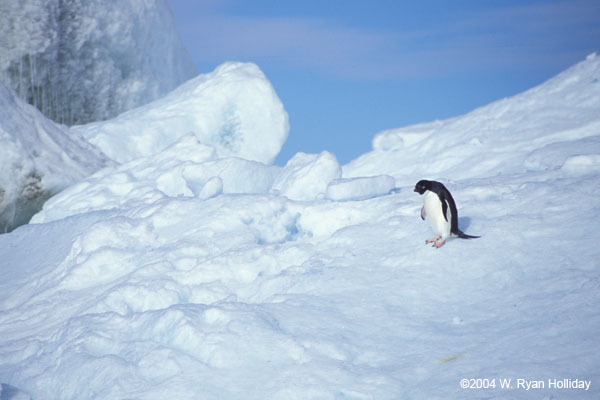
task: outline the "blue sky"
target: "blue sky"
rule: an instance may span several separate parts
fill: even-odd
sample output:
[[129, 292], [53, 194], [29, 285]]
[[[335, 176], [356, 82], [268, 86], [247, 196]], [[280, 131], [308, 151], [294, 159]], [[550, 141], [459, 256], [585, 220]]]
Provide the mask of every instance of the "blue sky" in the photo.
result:
[[437, 0], [402, 1], [396, 0], [169, 0], [183, 43], [201, 72], [208, 72], [224, 61], [254, 61], [264, 72], [273, 85], [289, 114], [291, 127], [289, 137], [275, 163], [282, 165], [298, 151], [313, 153], [328, 149], [343, 164], [370, 150], [372, 137], [379, 131], [459, 115], [499, 99], [519, 93], [541, 83], [600, 49], [600, 0], [485, 1]]

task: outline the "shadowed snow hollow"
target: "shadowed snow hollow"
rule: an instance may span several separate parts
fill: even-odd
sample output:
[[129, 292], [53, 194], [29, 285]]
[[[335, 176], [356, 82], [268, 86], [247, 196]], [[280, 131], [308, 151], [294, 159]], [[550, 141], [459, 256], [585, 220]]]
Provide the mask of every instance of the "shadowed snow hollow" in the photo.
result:
[[44, 117], [38, 110], [22, 101], [12, 90], [0, 83], [0, 233], [9, 231], [20, 225], [27, 223], [33, 214], [40, 210], [44, 202], [54, 194], [110, 163], [107, 157], [78, 135]]
[[0, 80], [10, 85], [20, 97], [38, 108], [48, 117], [57, 122], [71, 125], [106, 119], [160, 97], [198, 73], [181, 42], [166, 0], [138, 0], [116, 1], [92, 0], [1, 0], [0, 5]]
[[155, 154], [171, 145], [184, 135], [193, 132], [201, 142], [214, 147], [220, 157], [236, 156], [269, 164], [275, 159], [287, 137], [289, 129], [287, 113], [269, 81], [254, 63], [225, 63], [211, 73], [200, 75], [182, 85], [163, 98], [120, 115], [112, 120], [73, 127], [73, 130], [81, 134], [116, 161], [127, 162], [139, 157]]

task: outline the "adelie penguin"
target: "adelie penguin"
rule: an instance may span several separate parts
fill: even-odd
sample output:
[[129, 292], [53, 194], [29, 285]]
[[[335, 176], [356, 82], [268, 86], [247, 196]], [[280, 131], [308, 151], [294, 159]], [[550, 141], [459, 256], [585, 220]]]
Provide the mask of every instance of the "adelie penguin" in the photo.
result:
[[441, 183], [436, 181], [420, 180], [415, 186], [414, 191], [424, 196], [424, 204], [421, 210], [421, 217], [424, 221], [427, 216], [436, 237], [426, 240], [426, 243], [433, 243], [436, 248], [443, 246], [447, 238], [453, 235], [465, 239], [479, 238], [479, 236], [474, 236], [468, 235], [459, 230], [458, 225], [458, 214], [456, 204], [449, 190]]

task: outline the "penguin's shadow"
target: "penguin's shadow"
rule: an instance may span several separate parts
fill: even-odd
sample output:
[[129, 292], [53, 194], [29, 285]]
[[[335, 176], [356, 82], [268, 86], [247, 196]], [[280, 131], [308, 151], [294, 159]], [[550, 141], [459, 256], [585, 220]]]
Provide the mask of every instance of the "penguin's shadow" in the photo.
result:
[[469, 217], [459, 217], [458, 222], [459, 229], [463, 231], [463, 232], [467, 230], [469, 227], [471, 223], [471, 218]]

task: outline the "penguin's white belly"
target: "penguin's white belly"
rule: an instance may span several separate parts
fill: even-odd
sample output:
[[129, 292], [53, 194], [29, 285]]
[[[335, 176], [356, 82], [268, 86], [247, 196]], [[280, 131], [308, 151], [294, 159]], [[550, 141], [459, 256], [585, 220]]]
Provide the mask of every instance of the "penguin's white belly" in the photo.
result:
[[[424, 206], [427, 218], [434, 233], [440, 236], [444, 239], [449, 238], [451, 229], [450, 218], [449, 214], [447, 221], [442, 212], [442, 204], [437, 194], [427, 190], [424, 194]], [[450, 214], [450, 210], [449, 207], [447, 213]]]

